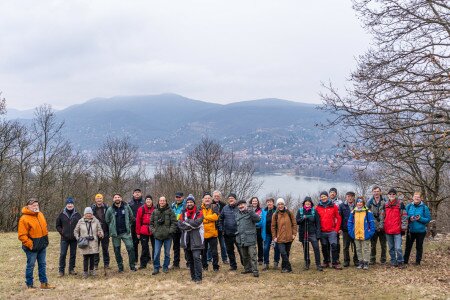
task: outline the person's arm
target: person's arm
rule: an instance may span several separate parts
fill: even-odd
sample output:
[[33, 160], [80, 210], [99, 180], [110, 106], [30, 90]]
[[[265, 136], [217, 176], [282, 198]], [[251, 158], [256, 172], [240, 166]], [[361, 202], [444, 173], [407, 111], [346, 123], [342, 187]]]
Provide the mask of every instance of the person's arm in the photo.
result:
[[347, 224], [348, 233], [352, 239], [356, 238], [354, 236], [354, 214], [352, 213], [350, 213], [349, 218]]
[[379, 208], [379, 217], [380, 221], [379, 222], [379, 228], [377, 229], [384, 230], [385, 213], [385, 205], [384, 203], [382, 204], [380, 199]]
[[338, 233], [339, 233], [341, 225], [342, 219], [341, 215], [339, 213], [338, 208], [339, 207], [335, 206], [334, 211], [334, 213], [336, 221], [336, 225], [334, 230]]
[[144, 208], [141, 206], [137, 211], [136, 215], [135, 230], [138, 239], [139, 238], [140, 238], [141, 231], [140, 233], [142, 219], [144, 212]]
[[211, 222], [215, 222], [219, 220], [219, 215], [217, 211], [216, 210], [212, 210], [212, 214], [204, 215], [203, 216], [204, 220], [210, 221]]
[[249, 210], [251, 218], [251, 219], [253, 222], [253, 223], [257, 224], [256, 223], [260, 222], [261, 218], [255, 211], [251, 210]]
[[62, 237], [63, 235], [63, 228], [61, 214], [60, 214], [56, 220], [56, 229], [59, 233]]
[[28, 227], [25, 221], [24, 222], [24, 218], [20, 218], [18, 225], [18, 238], [22, 243], [24, 246], [31, 250], [33, 247], [33, 243], [32, 239], [28, 236]]
[[376, 229], [375, 224], [375, 220], [373, 214], [369, 211], [367, 211], [368, 217], [368, 224], [369, 230], [368, 228], [369, 234], [369, 240], [374, 234]]
[[74, 235], [76, 240], [78, 240], [80, 236], [80, 225], [81, 227], [80, 223], [81, 225], [80, 219], [77, 223], [77, 224], [74, 230]]
[[112, 213], [111, 209], [112, 211], [112, 207], [110, 207], [106, 210], [105, 217], [105, 221], [109, 226], [110, 221], [111, 222]]
[[130, 220], [130, 224], [134, 223], [136, 220], [135, 216], [134, 215], [133, 210], [132, 210], [130, 205], [127, 205], [127, 208]]
[[221, 212], [219, 216], [219, 229], [222, 231], [224, 231], [224, 223], [225, 215], [224, 213], [225, 207], [224, 207]]
[[150, 230], [153, 234], [155, 231], [155, 229], [156, 215], [154, 210], [153, 212], [150, 219]]
[[104, 233], [103, 231], [99, 220], [95, 218], [95, 222], [97, 223], [97, 235], [99, 238], [103, 238], [104, 237]]
[[424, 208], [424, 215], [420, 217], [418, 221], [424, 224], [428, 224], [431, 220], [431, 217], [429, 209], [426, 205]]
[[321, 235], [321, 230], [320, 217], [318, 213], [317, 212], [316, 210], [315, 217], [316, 231], [316, 235], [317, 239], [320, 239]]
[[289, 215], [291, 220], [291, 224], [293, 239], [295, 239], [295, 237], [297, 234], [297, 230], [298, 230], [295, 218], [293, 213], [291, 212]]
[[276, 242], [277, 240], [277, 223], [276, 212], [272, 214], [271, 231], [273, 240]]
[[298, 210], [296, 216], [296, 221], [297, 225], [300, 225], [305, 222], [305, 221], [304, 217], [303, 219], [300, 213], [300, 210]]
[[170, 223], [171, 221], [169, 232], [171, 234], [175, 233], [177, 228], [177, 218], [174, 212], [171, 209], [170, 218]]
[[405, 207], [403, 203], [402, 202], [400, 206], [401, 218], [401, 231], [403, 232], [407, 230], [408, 226], [408, 219]]

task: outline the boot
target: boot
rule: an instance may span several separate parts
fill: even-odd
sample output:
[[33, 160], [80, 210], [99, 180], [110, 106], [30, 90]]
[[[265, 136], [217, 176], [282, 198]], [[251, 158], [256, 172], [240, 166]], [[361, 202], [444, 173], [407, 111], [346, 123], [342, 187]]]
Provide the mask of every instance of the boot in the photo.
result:
[[70, 270], [69, 273], [69, 275], [77, 275], [77, 272], [73, 270]]
[[337, 264], [333, 264], [332, 267], [337, 270], [342, 270], [342, 268], [340, 264], [341, 263], [335, 263]]
[[91, 270], [90, 272], [89, 270], [89, 275], [92, 276], [96, 276], [96, 271], [95, 270]]
[[359, 269], [363, 269], [364, 264], [365, 263], [361, 261], [361, 263], [360, 261], [356, 268]]
[[278, 270], [278, 262], [274, 262], [273, 268], [275, 269], [273, 270]]
[[316, 269], [317, 267], [317, 271], [323, 271], [323, 269], [321, 265], [317, 265]]
[[87, 279], [89, 275], [89, 273], [87, 272], [83, 272], [83, 279]]
[[63, 277], [64, 276], [64, 272], [59, 272], [58, 275], [58, 277]]
[[364, 262], [363, 265], [363, 270], [368, 270], [369, 268], [369, 263], [368, 262]]
[[303, 268], [305, 271], [310, 269], [310, 263], [309, 262], [305, 262], [304, 268]]
[[41, 283], [40, 288], [41, 290], [54, 289], [55, 289], [55, 286], [53, 286], [47, 283]]
[[264, 266], [262, 270], [263, 271], [268, 271], [269, 269], [269, 264], [264, 264]]

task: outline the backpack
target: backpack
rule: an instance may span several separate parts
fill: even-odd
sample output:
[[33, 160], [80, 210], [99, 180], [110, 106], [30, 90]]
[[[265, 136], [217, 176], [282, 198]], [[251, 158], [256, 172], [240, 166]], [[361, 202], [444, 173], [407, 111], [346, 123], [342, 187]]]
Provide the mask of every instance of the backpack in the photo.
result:
[[[298, 209], [301, 218], [302, 218], [304, 214], [303, 211], [304, 211], [302, 206], [300, 209], [299, 207], [299, 211]], [[312, 215], [314, 218], [315, 216], [315, 211], [314, 207], [311, 207]]]

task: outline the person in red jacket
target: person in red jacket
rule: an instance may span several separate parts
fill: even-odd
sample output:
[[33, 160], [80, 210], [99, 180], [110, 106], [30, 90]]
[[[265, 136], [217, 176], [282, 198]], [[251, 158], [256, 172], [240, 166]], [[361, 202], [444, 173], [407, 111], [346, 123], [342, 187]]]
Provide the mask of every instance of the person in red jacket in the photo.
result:
[[402, 253], [402, 234], [404, 234], [408, 225], [407, 220], [407, 216], [404, 203], [397, 198], [397, 191], [393, 188], [391, 188], [388, 193], [388, 202], [385, 203], [384, 208], [381, 214], [381, 221], [384, 225], [384, 230], [389, 247], [390, 261], [391, 266], [394, 267], [404, 268], [404, 261]]
[[321, 227], [321, 235], [320, 239], [322, 247], [322, 251], [324, 258], [324, 263], [323, 267], [327, 269], [330, 265], [330, 245], [331, 247], [332, 265], [333, 269], [342, 270], [339, 260], [339, 250], [337, 244], [337, 235], [340, 229], [341, 225], [341, 217], [339, 213], [338, 206], [336, 205], [330, 200], [326, 191], [325, 191], [320, 194], [320, 200], [318, 205], [316, 208], [317, 213], [319, 214]]
[[[136, 232], [137, 236], [140, 240], [142, 247], [142, 251], [140, 261], [140, 265], [139, 269], [145, 269], [150, 261], [154, 254], [154, 250], [155, 240], [150, 229], [150, 221], [152, 213], [155, 209], [153, 203], [152, 196], [148, 194], [145, 198], [145, 204], [139, 207], [137, 211], [136, 218]], [[152, 255], [150, 258], [149, 241], [150, 240], [152, 247]]]

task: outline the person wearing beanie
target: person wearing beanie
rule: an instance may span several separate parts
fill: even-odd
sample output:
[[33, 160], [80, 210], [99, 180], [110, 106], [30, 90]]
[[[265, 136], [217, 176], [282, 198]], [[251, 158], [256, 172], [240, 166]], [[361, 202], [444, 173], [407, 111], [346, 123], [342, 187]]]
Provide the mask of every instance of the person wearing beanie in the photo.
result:
[[322, 192], [316, 210], [320, 218], [321, 226], [320, 241], [322, 246], [323, 262], [324, 262], [323, 267], [327, 269], [330, 265], [330, 247], [331, 249], [332, 267], [340, 271], [342, 268], [339, 262], [339, 253], [337, 243], [337, 235], [340, 230], [341, 224], [341, 217], [339, 213], [338, 207], [328, 198], [328, 192]]
[[386, 202], [388, 201], [382, 194], [381, 188], [378, 186], [374, 186], [372, 189], [372, 196], [367, 203], [367, 207], [373, 214], [375, 219], [376, 231], [371, 239], [371, 253], [370, 264], [375, 265], [376, 261], [377, 241], [379, 240], [381, 251], [380, 263], [385, 265], [386, 261], [386, 254], [387, 250], [386, 241], [386, 236], [384, 230], [384, 225], [381, 218], [384, 213], [384, 207]]
[[61, 238], [60, 241], [59, 271], [59, 277], [65, 276], [66, 261], [67, 253], [70, 248], [69, 265], [68, 270], [68, 274], [73, 275], [78, 274], [75, 272], [77, 245], [77, 241], [74, 235], [74, 231], [76, 226], [78, 222], [81, 218], [81, 216], [76, 210], [74, 206], [74, 198], [68, 197], [65, 202], [66, 204], [63, 210], [58, 216], [56, 220], [56, 229], [59, 233]]
[[273, 240], [277, 244], [282, 260], [282, 273], [288, 273], [292, 272], [292, 267], [289, 259], [291, 246], [294, 239], [297, 233], [296, 221], [293, 213], [286, 208], [284, 198], [277, 198], [277, 211], [273, 214], [272, 219], [271, 229]]
[[359, 265], [359, 261], [357, 256], [356, 245], [354, 239], [350, 235], [348, 231], [348, 221], [351, 213], [355, 207], [355, 193], [351, 191], [346, 193], [346, 201], [339, 206], [339, 213], [342, 219], [341, 226], [341, 230], [343, 238], [343, 246], [344, 262], [343, 267], [349, 267], [350, 263], [350, 247], [353, 252], [353, 261], [355, 266]]
[[[261, 224], [259, 221], [256, 225], [257, 237], [257, 244], [258, 262], [261, 266], [263, 263], [263, 244], [262, 233]], [[250, 200], [249, 207], [253, 210], [254, 210], [257, 215], [261, 217], [262, 211], [258, 197], [252, 197]]]
[[[99, 240], [99, 246], [101, 245], [104, 266], [105, 270], [110, 268], [110, 258], [109, 249], [110, 239], [109, 228], [105, 218], [107, 210], [110, 206], [104, 203], [104, 198], [102, 194], [99, 193], [94, 196], [94, 202], [91, 206], [94, 215], [100, 223], [103, 231], [103, 238]], [[100, 254], [96, 254], [94, 261], [94, 270], [98, 269], [100, 258]]]
[[[260, 223], [261, 225], [261, 234], [264, 244], [264, 254], [263, 252], [264, 264], [263, 271], [269, 270], [269, 263], [270, 249], [273, 248], [274, 250], [274, 269], [278, 269], [278, 265], [280, 260], [280, 255], [278, 247], [276, 243], [272, 243], [272, 233], [271, 231], [272, 217], [276, 210], [275, 205], [275, 200], [272, 198], [267, 198], [266, 201], [266, 207], [262, 210]], [[270, 246], [274, 245], [274, 247]]]
[[314, 252], [316, 267], [317, 271], [324, 271], [321, 265], [320, 256], [320, 251], [319, 244], [318, 240], [320, 239], [320, 220], [319, 216], [316, 211], [311, 197], [305, 197], [302, 205], [297, 212], [296, 218], [297, 226], [298, 224], [299, 239], [303, 246], [305, 264], [304, 269], [309, 271], [310, 265], [309, 242], [312, 245]]
[[[142, 191], [138, 188], [137, 188], [133, 190], [133, 191], [131, 200], [128, 203], [133, 213], [134, 218], [136, 221], [137, 210], [145, 204], [144, 202], [145, 202], [142, 196]], [[138, 249], [140, 241], [135, 230], [136, 229], [136, 225], [135, 220], [131, 226], [131, 232], [133, 243], [134, 254], [136, 262], [137, 264], [139, 258], [138, 253]]]
[[181, 247], [185, 250], [189, 263], [191, 278], [195, 283], [202, 283], [202, 260], [201, 255], [204, 248], [204, 230], [202, 209], [197, 208], [195, 204], [195, 198], [190, 194], [186, 199], [186, 206], [180, 215], [177, 225], [181, 231]]
[[140, 265], [139, 269], [146, 269], [147, 265], [151, 260], [149, 245], [150, 241], [152, 248], [152, 256], [154, 255], [155, 241], [152, 233], [150, 230], [150, 222], [151, 216], [155, 209], [153, 203], [153, 199], [151, 195], [145, 195], [145, 204], [138, 209], [136, 217], [136, 233], [138, 238], [140, 239], [140, 243], [142, 247], [142, 251], [140, 259]]
[[[333, 204], [335, 204], [339, 209], [339, 207], [343, 202], [342, 200], [338, 198], [338, 192], [336, 188], [335, 187], [331, 187], [329, 191], [329, 198]], [[342, 232], [342, 230], [340, 230], [337, 234], [337, 250], [340, 255], [340, 236]], [[330, 254], [332, 257], [331, 248], [330, 250]]]
[[220, 215], [219, 220], [219, 227], [223, 230], [226, 247], [230, 265], [230, 271], [237, 271], [237, 266], [235, 252], [235, 247], [236, 247], [240, 256], [241, 260], [241, 264], [243, 264], [242, 256], [240, 250], [239, 246], [236, 241], [237, 225], [236, 219], [236, 215], [238, 210], [237, 205], [236, 196], [234, 193], [230, 193], [228, 199], [228, 203], [223, 209]]
[[[223, 264], [229, 264], [226, 248], [225, 240], [224, 239], [223, 228], [220, 227], [220, 223], [218, 220], [216, 223], [218, 231], [218, 243], [220, 246], [220, 253]], [[222, 211], [222, 210], [226, 205], [226, 204], [222, 199], [222, 194], [219, 190], [215, 190], [212, 195], [213, 202], [213, 206], [217, 207], [219, 211], [219, 216]], [[208, 255], [208, 259], [212, 256]]]
[[94, 268], [95, 262], [94, 262], [96, 254], [100, 253], [99, 252], [99, 244], [98, 240], [103, 237], [103, 231], [100, 222], [94, 217], [92, 207], [86, 207], [84, 211], [84, 216], [78, 222], [75, 228], [74, 233], [76, 240], [80, 243], [81, 239], [87, 240], [87, 245], [81, 246], [79, 245], [81, 254], [83, 255], [83, 278], [87, 278], [89, 276], [95, 276], [96, 274]]
[[[172, 237], [172, 246], [174, 255], [174, 259], [172, 267], [174, 269], [180, 269], [180, 253], [181, 247], [180, 243], [181, 233], [180, 229], [177, 227]], [[182, 212], [185, 208], [187, 199], [183, 199], [184, 193], [182, 192], [176, 192], [174, 201], [171, 205], [171, 209], [175, 214], [177, 221], [180, 217]], [[184, 256], [186, 261], [186, 265], [189, 269], [189, 263], [187, 257], [186, 252], [184, 252]], [[188, 197], [190, 196], [193, 197], [193, 195], [189, 194]]]
[[359, 264], [356, 268], [361, 269], [368, 270], [369, 266], [370, 252], [370, 240], [376, 230], [375, 223], [373, 215], [365, 206], [365, 201], [361, 198], [356, 199], [356, 207], [352, 211], [349, 217], [348, 222], [348, 232], [351, 237], [356, 243], [357, 256], [359, 259]]
[[216, 224], [219, 219], [220, 212], [218, 206], [212, 204], [212, 198], [209, 192], [204, 194], [201, 207], [203, 216], [204, 236], [204, 249], [202, 255], [202, 262], [203, 270], [208, 270], [208, 251], [212, 258], [212, 263], [214, 272], [219, 271], [218, 254], [218, 232]]

